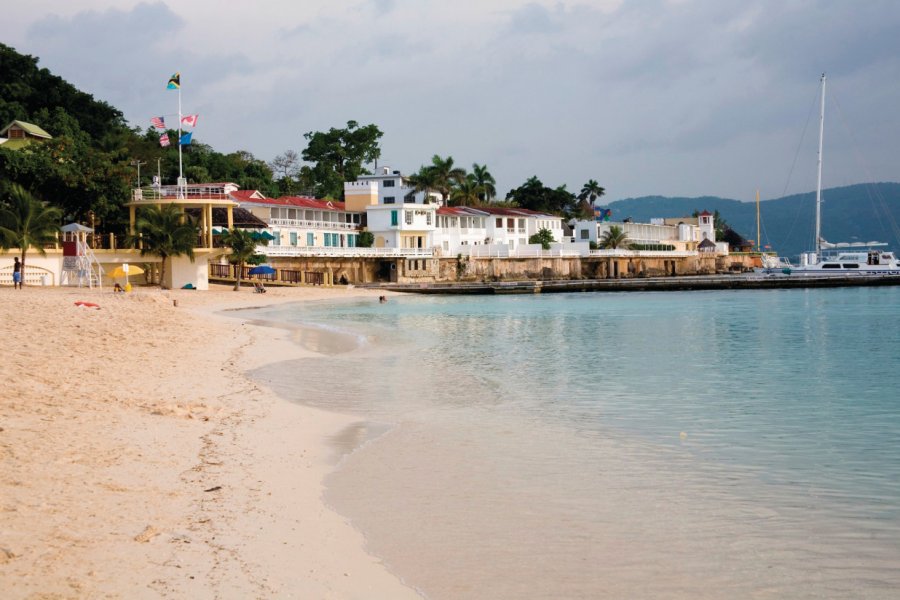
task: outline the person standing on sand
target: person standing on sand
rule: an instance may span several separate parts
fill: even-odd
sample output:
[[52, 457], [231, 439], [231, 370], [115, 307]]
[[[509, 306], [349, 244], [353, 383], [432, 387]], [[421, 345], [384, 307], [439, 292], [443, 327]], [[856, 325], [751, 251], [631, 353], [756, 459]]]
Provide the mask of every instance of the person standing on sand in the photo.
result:
[[22, 289], [22, 279], [21, 264], [18, 257], [14, 257], [13, 276], [14, 289]]

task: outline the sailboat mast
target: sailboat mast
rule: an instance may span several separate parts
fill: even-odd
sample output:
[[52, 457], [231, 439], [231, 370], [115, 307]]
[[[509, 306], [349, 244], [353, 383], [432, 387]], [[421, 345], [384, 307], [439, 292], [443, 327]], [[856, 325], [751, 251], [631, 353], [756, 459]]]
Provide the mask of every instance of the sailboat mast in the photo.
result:
[[818, 258], [821, 248], [821, 205], [822, 201], [821, 197], [822, 177], [823, 147], [824, 126], [825, 104], [825, 91], [826, 77], [824, 72], [821, 77], [821, 97], [819, 137], [817, 168], [816, 214], [815, 231], [815, 251]]
[[757, 233], [756, 239], [757, 241], [757, 251], [761, 251], [760, 228], [760, 200], [759, 189], [756, 192], [756, 211]]

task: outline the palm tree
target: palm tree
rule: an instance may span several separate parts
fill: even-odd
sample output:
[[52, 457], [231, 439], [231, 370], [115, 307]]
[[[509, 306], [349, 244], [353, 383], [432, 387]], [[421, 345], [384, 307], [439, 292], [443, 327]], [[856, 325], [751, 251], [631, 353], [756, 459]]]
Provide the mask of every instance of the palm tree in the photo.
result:
[[429, 167], [421, 166], [418, 172], [408, 177], [408, 181], [412, 186], [416, 192], [425, 192], [425, 202], [428, 203], [431, 192], [436, 190], [436, 181], [433, 170]]
[[0, 248], [7, 250], [13, 247], [20, 248], [21, 280], [24, 285], [26, 254], [29, 248], [35, 247], [42, 256], [46, 255], [44, 245], [56, 242], [56, 234], [59, 230], [59, 222], [63, 214], [59, 208], [47, 206], [18, 184], [12, 184], [9, 189], [7, 204], [0, 207]]
[[450, 199], [456, 206], [477, 206], [480, 202], [480, 194], [482, 190], [473, 174], [469, 174], [456, 185], [452, 190], [450, 194]]
[[496, 194], [496, 181], [495, 179], [488, 170], [486, 165], [478, 165], [477, 163], [473, 163], [473, 175], [477, 184], [481, 189], [484, 202], [489, 202]]
[[595, 200], [605, 194], [605, 189], [599, 185], [597, 181], [590, 179], [583, 187], [578, 195], [579, 201], [578, 211], [582, 219], [592, 219]]
[[630, 242], [628, 239], [627, 235], [619, 225], [612, 225], [602, 236], [599, 243], [600, 248], [607, 249], [615, 249], [619, 248], [626, 249], [630, 247]]
[[128, 243], [133, 244], [140, 242], [141, 247], [140, 252], [141, 256], [150, 255], [158, 256], [162, 259], [160, 273], [160, 286], [164, 287], [167, 258], [186, 255], [194, 262], [194, 249], [198, 242], [198, 228], [194, 219], [184, 213], [174, 204], [165, 204], [146, 208], [141, 211], [136, 222], [136, 235], [128, 237]]
[[432, 159], [432, 165], [426, 167], [431, 171], [434, 178], [434, 186], [437, 191], [441, 193], [445, 202], [449, 199], [451, 189], [457, 184], [465, 179], [466, 173], [464, 169], [458, 167], [454, 167], [454, 162], [453, 158], [449, 156], [445, 159], [436, 154]]
[[252, 233], [244, 229], [233, 228], [222, 237], [222, 243], [231, 248], [230, 262], [238, 266], [234, 291], [239, 291], [244, 265], [257, 255], [257, 245], [267, 246], [269, 239], [264, 237], [255, 238]]
[[592, 206], [597, 198], [602, 197], [605, 193], [605, 189], [599, 185], [597, 181], [590, 179], [583, 187], [577, 198], [581, 200], [588, 200]]

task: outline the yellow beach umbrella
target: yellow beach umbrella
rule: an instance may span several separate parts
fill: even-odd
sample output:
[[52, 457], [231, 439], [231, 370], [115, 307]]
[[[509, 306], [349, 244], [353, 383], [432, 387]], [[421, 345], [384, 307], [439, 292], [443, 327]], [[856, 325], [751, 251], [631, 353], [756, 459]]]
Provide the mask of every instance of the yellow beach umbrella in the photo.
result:
[[131, 275], [139, 275], [144, 273], [143, 269], [135, 265], [127, 265], [127, 272], [125, 269], [125, 265], [122, 265], [107, 274], [111, 278], [126, 278]]
[[125, 278], [125, 290], [130, 291], [131, 287], [128, 281], [128, 276], [132, 274], [138, 275], [144, 273], [143, 269], [135, 265], [124, 264], [109, 272], [108, 276], [112, 278]]

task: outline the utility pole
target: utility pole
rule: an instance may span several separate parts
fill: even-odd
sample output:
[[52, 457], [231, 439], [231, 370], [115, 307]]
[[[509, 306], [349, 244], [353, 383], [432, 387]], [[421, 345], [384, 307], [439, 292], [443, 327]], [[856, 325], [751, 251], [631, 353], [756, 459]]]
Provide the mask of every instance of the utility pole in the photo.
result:
[[140, 173], [140, 169], [141, 165], [144, 165], [148, 163], [135, 159], [130, 164], [137, 167], [137, 188], [141, 187]]

